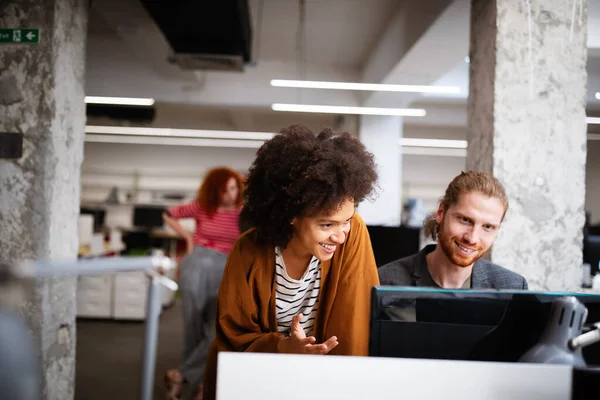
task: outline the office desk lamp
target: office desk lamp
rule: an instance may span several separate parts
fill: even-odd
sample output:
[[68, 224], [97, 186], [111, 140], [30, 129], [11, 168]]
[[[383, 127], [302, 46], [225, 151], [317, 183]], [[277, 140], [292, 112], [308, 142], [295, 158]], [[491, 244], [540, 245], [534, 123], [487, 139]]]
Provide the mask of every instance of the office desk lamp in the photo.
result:
[[553, 300], [549, 317], [544, 330], [537, 344], [535, 345], [520, 358], [519, 362], [565, 364], [577, 367], [585, 367], [586, 363], [581, 352], [582, 348], [600, 341], [600, 322], [594, 324], [594, 329], [582, 334], [582, 330], [587, 318], [588, 310], [579, 300], [572, 296], [565, 296]]

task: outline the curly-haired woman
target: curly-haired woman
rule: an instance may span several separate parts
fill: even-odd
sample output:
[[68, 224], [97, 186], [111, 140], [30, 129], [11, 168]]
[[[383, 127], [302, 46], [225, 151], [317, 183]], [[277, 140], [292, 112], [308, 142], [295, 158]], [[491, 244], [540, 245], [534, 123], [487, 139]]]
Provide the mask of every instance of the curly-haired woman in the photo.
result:
[[237, 241], [229, 256], [218, 295], [217, 334], [210, 351], [205, 374], [204, 400], [214, 399], [216, 386], [216, 360], [218, 351], [239, 351], [310, 354], [367, 355], [371, 288], [379, 284], [376, 266], [365, 222], [355, 212], [355, 206], [372, 193], [377, 179], [376, 167], [372, 156], [358, 140], [347, 133], [336, 134], [330, 130], [325, 130], [316, 135], [304, 126], [292, 124], [263, 145], [250, 169], [244, 194], [245, 204], [240, 218], [253, 228], [244, 233]]
[[[201, 386], [208, 349], [215, 335], [214, 323], [216, 308], [216, 297], [228, 254], [240, 233], [238, 223], [242, 199], [241, 191], [242, 179], [238, 173], [226, 167], [220, 167], [209, 171], [198, 191], [197, 198], [190, 203], [168, 209], [163, 218], [167, 224], [186, 239], [188, 246], [188, 254], [181, 263], [179, 280], [183, 317], [183, 333], [182, 362], [178, 368], [168, 370], [165, 374], [165, 383], [167, 391], [167, 399], [179, 399], [184, 382], [190, 383], [194, 392]], [[193, 218], [197, 224], [193, 237], [177, 221], [182, 218]]]

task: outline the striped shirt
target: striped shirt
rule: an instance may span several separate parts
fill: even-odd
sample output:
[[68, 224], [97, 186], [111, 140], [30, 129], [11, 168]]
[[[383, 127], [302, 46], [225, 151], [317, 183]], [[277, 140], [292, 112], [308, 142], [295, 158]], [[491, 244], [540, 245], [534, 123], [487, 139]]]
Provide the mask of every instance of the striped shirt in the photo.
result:
[[216, 211], [213, 215], [209, 217], [205, 210], [196, 200], [190, 203], [168, 209], [169, 214], [174, 218], [178, 219], [187, 218], [193, 218], [196, 224], [193, 238], [194, 244], [200, 246], [228, 254], [240, 234], [238, 221], [240, 210], [232, 210]]
[[318, 308], [318, 298], [320, 290], [321, 272], [321, 264], [319, 260], [313, 256], [306, 271], [302, 277], [298, 280], [291, 278], [287, 273], [284, 261], [279, 248], [276, 248], [276, 316], [278, 327], [278, 331], [282, 333], [289, 333], [292, 319], [295, 315], [302, 314], [302, 318], [300, 324], [304, 330], [307, 336], [314, 335], [314, 326]]

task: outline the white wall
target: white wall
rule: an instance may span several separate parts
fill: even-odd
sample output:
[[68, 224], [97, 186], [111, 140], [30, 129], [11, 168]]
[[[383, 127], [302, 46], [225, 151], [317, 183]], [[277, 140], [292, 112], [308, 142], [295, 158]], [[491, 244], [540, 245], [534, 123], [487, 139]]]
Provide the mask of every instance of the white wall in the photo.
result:
[[[465, 169], [466, 161], [465, 157], [443, 156], [428, 156], [404, 154], [402, 158], [402, 195], [403, 203], [410, 198], [421, 198], [426, 211], [434, 212], [437, 207], [438, 201], [442, 197], [447, 186], [453, 178]], [[424, 126], [411, 124], [404, 127], [404, 137], [415, 138], [429, 138], [462, 140], [466, 139], [466, 128], [458, 127]]]
[[367, 201], [362, 203], [357, 210], [368, 225], [400, 226], [401, 222], [402, 201], [401, 196], [402, 156], [399, 141], [402, 137], [403, 119], [397, 116], [383, 116], [365, 115], [360, 117], [360, 140], [374, 156], [374, 160], [377, 166], [378, 182], [380, 189], [376, 198], [373, 202]]
[[403, 203], [409, 198], [419, 198], [423, 199], [423, 205], [427, 211], [433, 212], [437, 207], [438, 201], [442, 197], [447, 186], [453, 178], [465, 169], [466, 158], [462, 157], [430, 156], [405, 155], [402, 156], [403, 162], [402, 168], [403, 172], [402, 192]]

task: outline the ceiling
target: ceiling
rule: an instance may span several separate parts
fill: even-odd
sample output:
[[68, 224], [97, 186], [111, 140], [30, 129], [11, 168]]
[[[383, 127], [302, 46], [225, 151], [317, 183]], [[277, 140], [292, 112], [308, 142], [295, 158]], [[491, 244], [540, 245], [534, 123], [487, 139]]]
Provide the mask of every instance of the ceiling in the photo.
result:
[[[389, 107], [409, 105], [427, 109], [425, 118], [404, 118], [404, 136], [413, 138], [466, 139], [469, 66], [465, 59], [469, 51], [470, 0], [306, 0], [306, 19], [303, 52], [298, 51], [299, 0], [248, 0], [253, 28], [252, 59], [243, 73], [210, 71], [196, 72], [183, 70], [169, 61], [171, 54], [170, 46], [139, 0], [96, 0], [91, 3], [86, 66], [86, 94], [95, 96], [150, 97], [156, 99], [156, 114], [152, 126], [174, 128], [274, 132], [292, 122], [305, 124], [313, 130], [330, 126], [356, 133], [359, 128], [358, 117], [329, 114], [287, 113], [271, 111], [272, 103], [294, 103], [355, 106], [365, 105]], [[103, 187], [97, 193], [97, 199], [105, 199], [107, 189], [124, 179], [123, 188], [129, 188], [133, 174], [141, 174], [140, 182], [175, 190], [185, 187], [193, 194], [204, 170], [225, 162], [240, 170], [246, 169], [256, 153], [254, 148], [188, 147], [182, 144], [167, 146], [86, 142], [84, 164], [82, 168], [83, 198], [89, 198], [89, 188]], [[269, 80], [280, 78], [379, 83], [452, 85], [461, 87], [461, 95], [410, 95], [328, 90], [302, 90], [270, 87]], [[433, 205], [449, 179], [464, 167], [465, 158], [406, 155], [403, 159], [402, 183], [412, 187], [402, 192], [409, 196], [417, 196], [415, 186], [431, 192], [429, 196]], [[600, 116], [600, 101], [593, 97], [600, 89], [600, 1], [588, 0], [588, 111]], [[88, 118], [89, 125], [114, 125], [120, 122]], [[590, 125], [589, 131], [600, 133], [600, 125]], [[589, 155], [599, 142], [589, 141]]]
[[[330, 104], [356, 106], [375, 102], [375, 96], [367, 97], [356, 92], [288, 89], [271, 87], [268, 82], [275, 78], [398, 83], [458, 85], [463, 89], [459, 96], [381, 96], [378, 103], [395, 104], [413, 102], [439, 110], [420, 120], [406, 120], [410, 123], [437, 125], [448, 119], [448, 114], [460, 110], [456, 120], [464, 121], [464, 107], [468, 90], [468, 65], [464, 59], [468, 52], [469, 0], [306, 0], [304, 34], [305, 56], [299, 60], [298, 43], [299, 0], [249, 0], [253, 30], [253, 61], [243, 73], [210, 71], [202, 72], [185, 71], [167, 61], [170, 54], [169, 45], [138, 0], [103, 0], [93, 2], [90, 14], [87, 54], [86, 91], [88, 95], [156, 98], [158, 109], [163, 104], [180, 104], [194, 114], [227, 115], [237, 130], [255, 130], [256, 121], [272, 118], [277, 113], [269, 110], [272, 103]], [[588, 39], [589, 51], [588, 74], [588, 103], [593, 108], [600, 105], [593, 94], [600, 89], [600, 2], [590, 1]], [[312, 117], [321, 123], [333, 121], [333, 116], [286, 115], [287, 120], [301, 118], [309, 123]], [[167, 118], [169, 125], [177, 119]], [[197, 128], [202, 124], [195, 118]]]
[[[345, 68], [358, 69], [365, 63], [399, 5], [401, 6], [402, 0], [306, 0], [305, 17], [306, 62], [310, 64], [337, 66]], [[298, 56], [296, 45], [299, 20], [299, 0], [262, 0], [262, 14], [259, 0], [250, 0], [249, 2], [253, 18], [255, 37], [254, 49], [259, 60], [295, 62]]]

